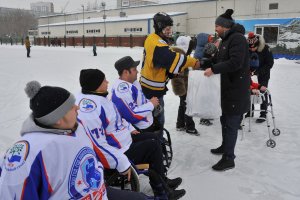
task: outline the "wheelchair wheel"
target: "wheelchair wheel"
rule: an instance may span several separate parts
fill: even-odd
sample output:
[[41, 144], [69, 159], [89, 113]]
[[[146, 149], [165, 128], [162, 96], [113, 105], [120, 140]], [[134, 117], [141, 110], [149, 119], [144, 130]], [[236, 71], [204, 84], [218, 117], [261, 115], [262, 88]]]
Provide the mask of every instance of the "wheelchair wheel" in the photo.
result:
[[280, 130], [276, 128], [277, 129], [273, 129], [272, 132], [274, 136], [279, 136], [280, 134]]
[[267, 146], [273, 148], [276, 146], [276, 142], [274, 140], [270, 139], [266, 142], [266, 144]]
[[133, 191], [138, 192], [140, 191], [140, 187], [139, 178], [137, 173], [133, 167], [131, 165], [131, 180], [129, 181], [127, 180], [127, 176], [122, 175], [121, 176], [117, 170], [106, 170], [106, 178], [105, 176], [106, 185], [109, 186], [119, 187], [123, 190], [129, 190]]

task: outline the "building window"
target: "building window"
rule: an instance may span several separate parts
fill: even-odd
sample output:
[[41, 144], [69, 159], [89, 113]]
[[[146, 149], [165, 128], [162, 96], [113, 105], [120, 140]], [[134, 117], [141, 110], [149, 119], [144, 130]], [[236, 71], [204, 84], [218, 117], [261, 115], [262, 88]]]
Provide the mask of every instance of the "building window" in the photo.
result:
[[257, 27], [256, 30], [256, 34], [262, 35], [262, 27]]
[[124, 28], [124, 32], [142, 32], [142, 28]]
[[269, 10], [274, 10], [278, 9], [278, 3], [270, 3], [269, 6]]

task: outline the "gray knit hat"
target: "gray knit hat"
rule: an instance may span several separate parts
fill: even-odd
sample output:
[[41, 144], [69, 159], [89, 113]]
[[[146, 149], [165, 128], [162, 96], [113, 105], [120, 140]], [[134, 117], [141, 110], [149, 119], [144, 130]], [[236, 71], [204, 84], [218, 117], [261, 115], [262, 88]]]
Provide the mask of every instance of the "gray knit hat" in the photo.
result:
[[234, 22], [233, 18], [230, 16], [232, 15], [234, 11], [231, 9], [227, 9], [223, 14], [218, 17], [217, 18], [215, 22], [215, 24], [226, 28], [231, 28], [233, 26]]
[[40, 83], [36, 81], [32, 81], [27, 83], [25, 90], [26, 94], [30, 99], [30, 107], [32, 111], [32, 115], [35, 120], [40, 123], [44, 125], [49, 126], [54, 125], [59, 119], [63, 118], [66, 114], [72, 107], [75, 103], [75, 97], [71, 93], [66, 90], [62, 88], [58, 87], [45, 86], [41, 87]]

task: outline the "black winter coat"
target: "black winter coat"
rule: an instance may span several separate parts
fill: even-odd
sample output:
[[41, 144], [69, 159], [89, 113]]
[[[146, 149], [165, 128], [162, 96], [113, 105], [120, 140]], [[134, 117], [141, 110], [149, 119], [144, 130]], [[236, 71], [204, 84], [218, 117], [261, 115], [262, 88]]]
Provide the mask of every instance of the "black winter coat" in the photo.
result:
[[270, 78], [270, 71], [274, 63], [274, 60], [273, 55], [268, 45], [265, 45], [262, 51], [256, 51], [259, 57], [259, 67], [256, 71], [256, 73], [255, 73], [258, 77], [259, 84], [260, 84], [267, 87], [268, 86], [268, 82]]
[[219, 47], [219, 51], [216, 56], [216, 64], [212, 66], [212, 71], [216, 74], [221, 74], [221, 106], [223, 114], [232, 115], [241, 115], [245, 113], [249, 110], [250, 106], [250, 87], [249, 58], [248, 45], [246, 40], [241, 30], [244, 30], [237, 24], [226, 33]]

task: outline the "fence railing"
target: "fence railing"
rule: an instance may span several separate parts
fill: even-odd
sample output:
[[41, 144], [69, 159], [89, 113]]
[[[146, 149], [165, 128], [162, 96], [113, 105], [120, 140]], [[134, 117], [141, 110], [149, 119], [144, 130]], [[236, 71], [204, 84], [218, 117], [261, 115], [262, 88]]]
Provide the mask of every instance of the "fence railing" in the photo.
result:
[[[120, 47], [129, 47], [140, 46], [142, 47], [147, 36], [135, 36], [131, 35], [127, 36], [108, 36], [104, 35], [103, 37], [88, 37], [84, 36], [78, 37], [37, 37], [31, 38], [31, 45], [42, 46], [64, 46], [62, 47], [71, 46], [75, 47], [77, 46], [81, 46], [85, 49], [85, 46], [94, 46], [92, 45], [107, 47], [107, 46]], [[0, 37], [0, 44], [3, 45], [23, 45], [24, 43], [24, 38], [16, 38]]]

